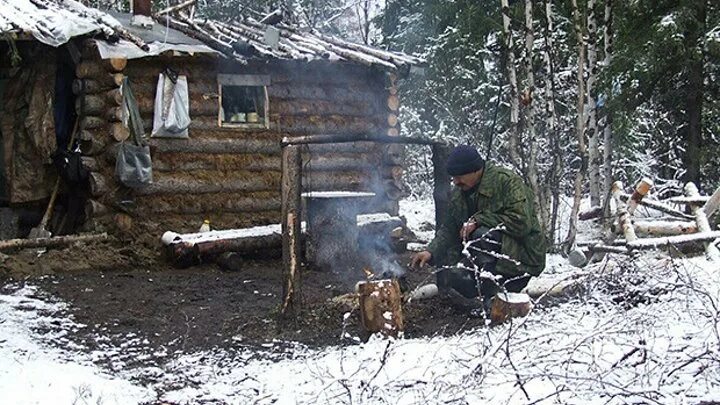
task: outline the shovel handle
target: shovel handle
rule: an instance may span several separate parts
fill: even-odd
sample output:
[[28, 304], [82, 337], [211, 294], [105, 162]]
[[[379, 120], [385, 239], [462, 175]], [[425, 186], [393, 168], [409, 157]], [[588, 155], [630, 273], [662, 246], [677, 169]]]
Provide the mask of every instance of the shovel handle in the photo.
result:
[[60, 177], [58, 177], [55, 183], [55, 185], [51, 195], [50, 200], [47, 207], [43, 217], [39, 226], [42, 229], [46, 229], [50, 217], [53, 210], [56, 199], [58, 194], [60, 183]]

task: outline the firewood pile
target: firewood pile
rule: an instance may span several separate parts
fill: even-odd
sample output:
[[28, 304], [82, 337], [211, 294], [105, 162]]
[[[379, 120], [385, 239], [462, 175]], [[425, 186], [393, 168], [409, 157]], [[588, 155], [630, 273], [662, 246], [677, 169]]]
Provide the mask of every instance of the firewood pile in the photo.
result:
[[[615, 253], [632, 255], [639, 251], [666, 248], [680, 249], [690, 245], [703, 245], [707, 260], [720, 262], [720, 252], [718, 248], [720, 241], [720, 230], [712, 228], [710, 220], [717, 211], [720, 204], [720, 187], [710, 196], [701, 196], [696, 185], [690, 181], [684, 188], [684, 196], [673, 197], [665, 200], [653, 200], [646, 197], [653, 185], [649, 179], [641, 179], [632, 194], [625, 193], [621, 182], [615, 182], [612, 187], [612, 197], [616, 206], [614, 222], [610, 226], [611, 234], [602, 241], [592, 241], [581, 243], [586, 249], [582, 251], [587, 258], [596, 257], [605, 253]], [[635, 215], [639, 205], [667, 215], [663, 217], [656, 216], [640, 217]], [[587, 261], [571, 258], [571, 263], [580, 266], [586, 265]], [[625, 239], [615, 238], [621, 234]], [[586, 214], [585, 219], [593, 215]]]

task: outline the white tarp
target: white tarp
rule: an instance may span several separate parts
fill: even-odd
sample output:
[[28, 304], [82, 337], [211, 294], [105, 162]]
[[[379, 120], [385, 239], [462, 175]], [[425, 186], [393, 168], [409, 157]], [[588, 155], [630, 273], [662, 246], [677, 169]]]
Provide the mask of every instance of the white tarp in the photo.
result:
[[218, 52], [205, 45], [200, 45], [178, 44], [154, 42], [147, 44], [150, 50], [144, 51], [131, 42], [125, 40], [121, 40], [114, 44], [111, 44], [101, 40], [96, 40], [100, 54], [102, 59], [119, 58], [134, 59], [157, 55], [167, 51], [177, 51], [190, 54], [197, 53], [216, 53]]

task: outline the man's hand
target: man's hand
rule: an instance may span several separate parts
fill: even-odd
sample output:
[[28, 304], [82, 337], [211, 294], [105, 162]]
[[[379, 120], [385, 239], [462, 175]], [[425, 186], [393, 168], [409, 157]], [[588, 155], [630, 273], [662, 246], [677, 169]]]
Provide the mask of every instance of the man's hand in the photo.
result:
[[478, 226], [474, 219], [470, 218], [465, 222], [463, 226], [460, 230], [460, 237], [463, 242], [467, 242], [470, 237], [475, 230], [476, 230]]
[[416, 269], [419, 268], [424, 268], [427, 263], [431, 260], [432, 254], [428, 251], [423, 251], [413, 255], [411, 259], [411, 267]]

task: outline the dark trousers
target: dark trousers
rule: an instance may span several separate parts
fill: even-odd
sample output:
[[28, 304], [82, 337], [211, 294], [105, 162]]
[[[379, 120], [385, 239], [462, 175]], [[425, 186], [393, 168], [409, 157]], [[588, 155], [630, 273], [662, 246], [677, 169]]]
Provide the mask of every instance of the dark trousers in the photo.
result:
[[[480, 227], [471, 235], [470, 244], [467, 248], [470, 254], [470, 262], [466, 259], [465, 267], [451, 267], [440, 270], [437, 274], [437, 284], [439, 288], [446, 288], [451, 287], [467, 298], [473, 298], [481, 295], [485, 298], [493, 297], [498, 291], [503, 290], [510, 292], [520, 292], [528, 283], [531, 277], [527, 275], [515, 277], [502, 276], [498, 277], [495, 271], [498, 259], [495, 254], [500, 254], [502, 247], [502, 234], [498, 229], [491, 230], [485, 227]], [[497, 276], [495, 279], [478, 276], [482, 270]]]

